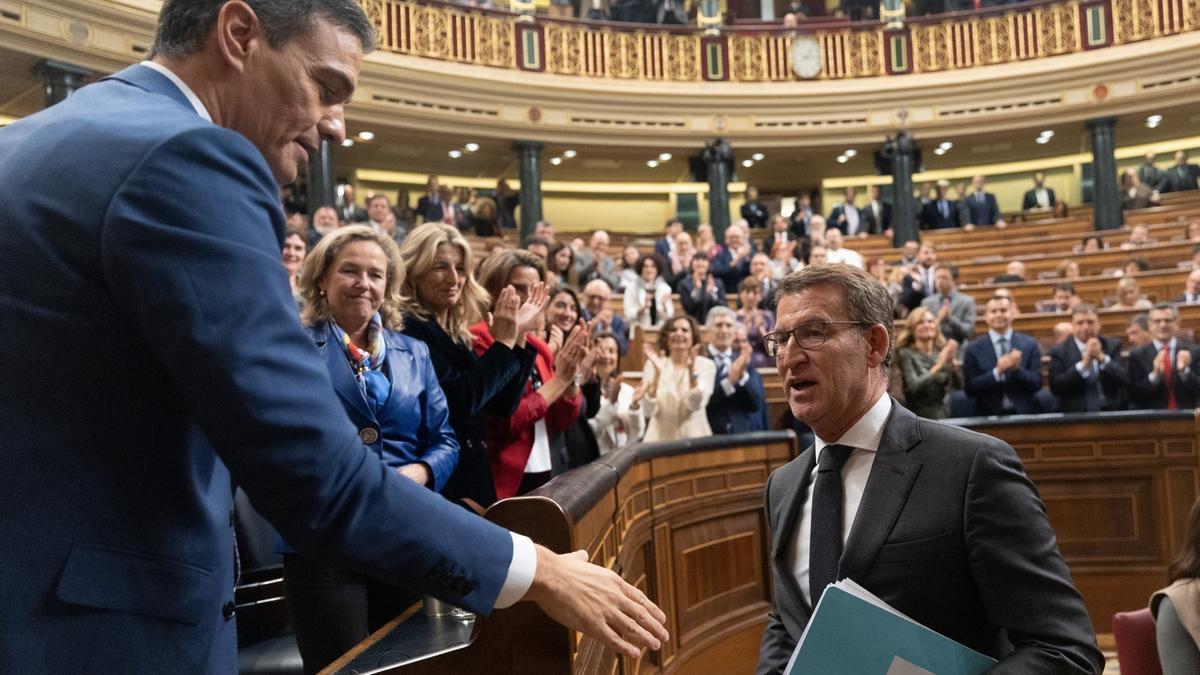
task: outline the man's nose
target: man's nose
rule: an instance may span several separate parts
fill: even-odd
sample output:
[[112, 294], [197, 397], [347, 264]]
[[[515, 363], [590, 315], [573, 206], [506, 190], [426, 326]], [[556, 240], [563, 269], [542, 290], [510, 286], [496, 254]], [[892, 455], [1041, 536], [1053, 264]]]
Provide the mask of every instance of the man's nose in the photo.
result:
[[344, 114], [344, 110], [343, 105], [339, 104], [329, 108], [318, 122], [318, 132], [323, 139], [327, 139], [333, 144], [340, 144], [344, 141], [346, 136]]

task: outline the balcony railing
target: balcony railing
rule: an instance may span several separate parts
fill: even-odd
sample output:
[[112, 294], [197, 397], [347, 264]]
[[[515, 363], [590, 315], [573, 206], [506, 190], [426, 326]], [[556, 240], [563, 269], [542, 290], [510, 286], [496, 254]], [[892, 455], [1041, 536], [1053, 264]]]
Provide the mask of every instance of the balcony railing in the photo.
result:
[[430, 1], [398, 0], [359, 0], [379, 28], [381, 48], [396, 53], [476, 65], [580, 77], [652, 81], [713, 81], [766, 82], [799, 80], [792, 57], [798, 41], [811, 51], [814, 40], [820, 64], [813, 79], [841, 79], [958, 70], [1110, 47], [1200, 29], [1200, 0], [1051, 0], [972, 12], [911, 20], [896, 29], [877, 23], [808, 23], [796, 29], [732, 27], [710, 34], [693, 27], [671, 27], [536, 17]]

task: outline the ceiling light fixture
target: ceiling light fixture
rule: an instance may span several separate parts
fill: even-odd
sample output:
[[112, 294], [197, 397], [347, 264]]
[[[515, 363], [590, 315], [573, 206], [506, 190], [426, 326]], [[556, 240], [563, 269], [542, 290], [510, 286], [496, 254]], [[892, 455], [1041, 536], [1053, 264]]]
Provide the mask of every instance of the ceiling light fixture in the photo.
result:
[[478, 151], [480, 148], [479, 144], [471, 142], [466, 144], [464, 146], [467, 151], [472, 153]]
[[1041, 136], [1037, 138], [1035, 142], [1039, 144], [1046, 144], [1052, 139], [1049, 137], [1045, 136]]
[[856, 156], [857, 154], [857, 150], [853, 149], [847, 149], [843, 154], [847, 157], [852, 158]]
[[554, 157], [549, 160], [551, 164], [556, 166], [561, 164], [563, 160], [561, 157]]
[[656, 160], [651, 159], [646, 162], [646, 165], [651, 168], [655, 168], [659, 166], [659, 162]]
[[370, 141], [375, 138], [375, 134], [370, 131], [362, 131], [357, 134], [358, 139], [362, 141]]
[[456, 159], [460, 158], [463, 155], [462, 151], [455, 149], [457, 150], [450, 150], [447, 155], [451, 158]]
[[1040, 133], [1040, 137], [1044, 137], [1048, 139], [1054, 137], [1055, 133], [1053, 130], [1044, 130]]
[[837, 162], [841, 164], [845, 164], [849, 159], [847, 156], [843, 155], [839, 155], [836, 159]]
[[943, 151], [953, 148], [953, 143], [949, 141], [945, 141], [939, 144], [939, 148], [945, 150]]
[[765, 157], [764, 153], [758, 152], [753, 154], [751, 157], [755, 162], [762, 161], [766, 158]]
[[565, 158], [569, 159], [573, 158], [577, 156], [577, 151], [569, 149], [563, 152], [562, 155]]
[[1157, 114], [1151, 115], [1146, 118], [1146, 126], [1149, 128], [1155, 128], [1161, 124], [1163, 117], [1164, 116]]
[[353, 146], [355, 143], [353, 139], [347, 138], [342, 141], [342, 146], [347, 148]]
[[751, 159], [747, 159], [742, 161], [742, 166], [746, 168], [750, 168], [754, 165], [754, 161]]
[[667, 152], [663, 152], [658, 155], [658, 159], [663, 162], [670, 161], [673, 157], [672, 153]]
[[947, 149], [943, 147], [939, 147], [934, 150], [934, 154], [940, 156], [945, 155], [947, 151]]

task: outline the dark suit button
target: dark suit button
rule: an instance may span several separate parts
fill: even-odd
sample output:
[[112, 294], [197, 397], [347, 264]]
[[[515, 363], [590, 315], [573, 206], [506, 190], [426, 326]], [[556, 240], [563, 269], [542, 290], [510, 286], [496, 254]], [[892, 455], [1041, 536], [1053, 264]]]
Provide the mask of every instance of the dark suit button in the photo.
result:
[[227, 621], [233, 618], [236, 613], [236, 607], [234, 601], [228, 601], [223, 605], [222, 610], [223, 617]]
[[379, 438], [379, 433], [376, 429], [369, 427], [359, 430], [359, 435], [362, 442], [369, 445], [375, 443]]

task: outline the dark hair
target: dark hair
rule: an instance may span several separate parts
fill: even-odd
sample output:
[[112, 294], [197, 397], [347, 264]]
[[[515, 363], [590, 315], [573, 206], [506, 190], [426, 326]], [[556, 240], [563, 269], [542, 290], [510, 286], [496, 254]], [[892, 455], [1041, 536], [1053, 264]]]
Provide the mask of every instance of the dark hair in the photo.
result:
[[380, 199], [384, 200], [390, 208], [391, 204], [391, 200], [386, 194], [380, 193], [374, 193], [366, 199], [366, 204], [368, 207], [374, 202]]
[[536, 271], [540, 281], [545, 281], [546, 277], [545, 268], [540, 258], [526, 251], [517, 249], [510, 249], [495, 254], [484, 260], [479, 270], [479, 282], [491, 296], [491, 303], [495, 302], [503, 288], [508, 285], [508, 280], [514, 270], [521, 267], [528, 267]]
[[652, 254], [643, 254], [639, 259], [637, 263], [637, 271], [639, 276], [640, 276], [647, 261], [653, 262], [656, 268], [658, 275], [662, 276], [664, 267], [656, 255]]
[[[361, 44], [364, 54], [374, 50], [376, 38], [373, 26], [359, 3], [352, 0], [244, 0], [257, 16], [262, 26], [268, 45], [273, 49], [277, 49], [294, 39], [308, 34], [318, 20], [328, 21], [354, 35]], [[228, 0], [165, 0], [160, 8], [155, 37], [149, 56], [182, 57], [200, 52], [216, 23], [220, 11]]]
[[888, 336], [888, 348], [880, 365], [885, 375], [891, 365], [893, 353], [893, 303], [889, 290], [878, 280], [863, 270], [842, 264], [828, 264], [805, 267], [785, 277], [775, 293], [776, 302], [789, 295], [796, 295], [815, 287], [826, 286], [837, 288], [841, 293], [847, 319], [867, 324], [861, 333], [864, 337], [870, 326], [878, 324], [884, 327]]
[[1074, 306], [1071, 310], [1072, 316], [1082, 314], [1098, 315], [1096, 307], [1094, 305], [1086, 303], [1081, 303]]
[[1126, 325], [1129, 326], [1137, 323], [1141, 329], [1148, 330], [1149, 326], [1148, 315], [1147, 313], [1140, 313], [1130, 317]]
[[679, 321], [684, 321], [688, 322], [692, 333], [692, 346], [701, 342], [701, 334], [699, 325], [695, 318], [688, 314], [683, 314], [678, 314], [664, 321], [660, 330], [658, 338], [658, 349], [665, 354], [669, 347], [669, 333], [674, 324]]
[[1125, 262], [1122, 268], [1126, 267], [1131, 264], [1136, 265], [1139, 271], [1147, 271], [1151, 269], [1149, 262], [1141, 258], [1131, 258]]
[[958, 265], [948, 264], [940, 266], [940, 267], [948, 270], [953, 278], [956, 282], [959, 278], [960, 271]]
[[1170, 311], [1173, 320], [1179, 320], [1179, 311], [1176, 305], [1172, 303], [1164, 301], [1160, 301], [1153, 305], [1150, 311]]
[[665, 225], [665, 229], [669, 229], [672, 225], [677, 223], [682, 226], [684, 224], [680, 218], [676, 217], [672, 217], [667, 220]]
[[[569, 274], [573, 266], [575, 255], [574, 249], [571, 248], [567, 243], [557, 241], [549, 244], [549, 256], [547, 260], [547, 268], [563, 276]], [[571, 261], [567, 264], [567, 268], [562, 270], [557, 269], [556, 264], [557, 254], [565, 248], [571, 252]]]
[[518, 247], [524, 250], [528, 250], [531, 245], [538, 245], [545, 246], [549, 252], [551, 244], [543, 238], [531, 235], [523, 239]]
[[558, 294], [568, 294], [574, 303], [577, 316], [577, 318], [582, 318], [582, 305], [576, 292], [571, 288], [563, 286], [552, 290], [549, 294], [549, 299], [552, 301]]
[[1085, 247], [1090, 240], [1096, 240], [1100, 248], [1104, 248], [1105, 245], [1102, 237], [1098, 235], [1089, 235], [1082, 238], [1082, 243]]
[[1068, 282], [1061, 282], [1056, 284], [1054, 288], [1055, 292], [1060, 291], [1060, 290], [1069, 292], [1073, 295], [1077, 292], [1073, 284]]
[[308, 234], [305, 228], [293, 226], [286, 226], [284, 241], [293, 236], [297, 236], [303, 241], [306, 252], [309, 248], [308, 241]]
[[1183, 546], [1179, 554], [1171, 564], [1168, 571], [1168, 578], [1171, 583], [1179, 579], [1200, 577], [1200, 500], [1196, 500], [1191, 509], [1188, 518]]
[[738, 293], [750, 291], [757, 291], [762, 294], [762, 283], [757, 279], [753, 277], [745, 277], [739, 284], [737, 290]]

